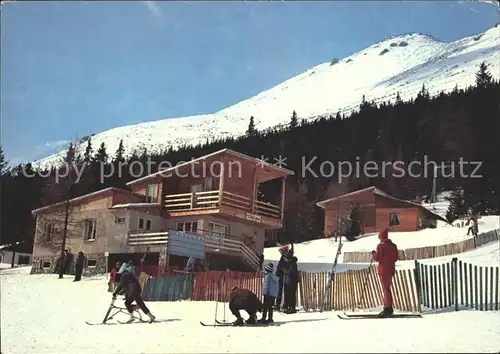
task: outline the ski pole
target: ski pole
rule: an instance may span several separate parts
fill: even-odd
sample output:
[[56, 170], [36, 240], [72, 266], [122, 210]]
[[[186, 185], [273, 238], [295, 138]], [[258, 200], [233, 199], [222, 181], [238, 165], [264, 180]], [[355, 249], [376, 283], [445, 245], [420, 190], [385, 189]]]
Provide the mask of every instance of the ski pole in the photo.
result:
[[360, 302], [359, 302], [357, 307], [360, 308], [361, 305], [363, 300], [364, 300], [364, 296], [366, 292], [366, 288], [371, 270], [373, 261], [373, 259], [372, 259], [366, 273], [365, 279], [361, 296]]

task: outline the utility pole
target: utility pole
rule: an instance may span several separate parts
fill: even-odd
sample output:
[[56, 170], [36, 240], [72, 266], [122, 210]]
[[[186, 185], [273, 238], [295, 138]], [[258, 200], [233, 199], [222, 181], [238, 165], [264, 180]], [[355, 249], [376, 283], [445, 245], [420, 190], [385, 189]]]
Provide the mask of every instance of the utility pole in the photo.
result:
[[436, 184], [438, 171], [439, 169], [443, 169], [449, 167], [453, 167], [455, 166], [449, 163], [448, 163], [446, 164], [441, 164], [441, 166], [437, 166], [437, 165], [434, 166], [433, 181], [431, 196], [431, 201], [430, 199], [431, 204], [436, 203], [437, 201], [437, 189]]

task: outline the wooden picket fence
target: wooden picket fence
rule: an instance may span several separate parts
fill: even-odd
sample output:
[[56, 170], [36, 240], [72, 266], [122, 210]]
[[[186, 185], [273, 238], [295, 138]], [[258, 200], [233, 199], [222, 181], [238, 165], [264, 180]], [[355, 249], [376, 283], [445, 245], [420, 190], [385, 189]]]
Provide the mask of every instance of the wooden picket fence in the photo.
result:
[[262, 275], [260, 272], [246, 272], [224, 271], [209, 271], [207, 272], [195, 273], [193, 290], [191, 299], [195, 301], [220, 301], [225, 302], [229, 301], [229, 295], [232, 287], [236, 286], [248, 289], [258, 295], [261, 293]]
[[[300, 272], [299, 292], [301, 301], [300, 302], [304, 310], [308, 311], [325, 310], [349, 310], [375, 308], [383, 305], [383, 299], [382, 290], [377, 272], [377, 265], [363, 270], [349, 270], [335, 275], [331, 288], [325, 299], [324, 308], [321, 303], [324, 297], [330, 273], [326, 272], [316, 273]], [[420, 305], [413, 270], [408, 269], [406, 270], [398, 270], [394, 278], [392, 289], [395, 308], [402, 311], [420, 311]]]
[[499, 310], [499, 296], [500, 292], [499, 273], [499, 267], [495, 267], [479, 266], [460, 261], [455, 258], [451, 261], [446, 263], [435, 265], [424, 264], [416, 261], [415, 264], [419, 296], [422, 305], [431, 309], [440, 309], [454, 307], [457, 312], [461, 306], [472, 308], [479, 310]]
[[[432, 246], [399, 250], [399, 260], [417, 260], [433, 258], [457, 254], [469, 251], [488, 243], [498, 241], [500, 238], [500, 230], [493, 230], [478, 235], [474, 237], [464, 240], [458, 242], [441, 245]], [[369, 263], [372, 257], [371, 252], [345, 252], [343, 256], [343, 263]]]

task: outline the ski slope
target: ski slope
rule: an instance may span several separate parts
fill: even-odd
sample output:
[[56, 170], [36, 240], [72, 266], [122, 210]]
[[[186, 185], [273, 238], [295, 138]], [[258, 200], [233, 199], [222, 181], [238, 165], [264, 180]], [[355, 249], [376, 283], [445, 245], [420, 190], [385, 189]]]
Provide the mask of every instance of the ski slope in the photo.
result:
[[[0, 271], [1, 291], [2, 295], [1, 308], [2, 333], [1, 350], [2, 354], [69, 353], [207, 353], [223, 352], [242, 353], [271, 353], [276, 352], [299, 353], [421, 352], [459, 353], [464, 352], [497, 352], [500, 347], [500, 323], [497, 312], [466, 311], [430, 314], [416, 319], [355, 320], [347, 321], [338, 319], [334, 312], [299, 313], [291, 315], [275, 314], [274, 319], [278, 326], [265, 328], [217, 328], [200, 326], [199, 321], [211, 322], [214, 318], [215, 302], [148, 302], [149, 309], [159, 318], [172, 320], [164, 323], [97, 326], [87, 326], [84, 321], [101, 321], [111, 299], [104, 276], [88, 278], [73, 284], [71, 276], [58, 281], [57, 275], [28, 275], [30, 268], [24, 267]], [[218, 304], [219, 319], [224, 319], [224, 307]], [[230, 312], [226, 309], [226, 320], [234, 320]]]
[[[389, 232], [389, 237], [397, 245], [399, 249], [405, 249], [439, 245], [458, 242], [473, 236], [467, 236], [467, 227], [458, 228], [444, 223], [434, 229], [428, 229], [412, 232]], [[336, 252], [338, 245], [332, 238], [328, 239], [320, 239], [293, 245], [295, 253], [298, 259], [299, 269], [312, 272], [326, 271], [330, 271]], [[379, 242], [377, 233], [367, 234], [353, 242], [345, 241], [341, 253], [358, 251], [361, 252], [371, 252]], [[500, 229], [500, 216], [495, 215], [491, 216], [483, 216], [478, 221], [478, 226], [481, 233], [496, 229]], [[280, 259], [279, 247], [273, 247], [264, 249], [264, 255], [266, 262], [270, 261], [275, 263]], [[360, 269], [367, 266], [364, 264], [352, 264], [350, 263], [342, 264], [343, 254], [341, 254], [338, 261], [337, 270], [340, 272], [350, 269]], [[396, 264], [399, 268], [413, 266], [413, 261], [400, 261]]]
[[[479, 64], [484, 61], [495, 78], [500, 75], [500, 24], [482, 33], [452, 42], [446, 43], [424, 34], [414, 33], [387, 38], [347, 57], [320, 64], [276, 86], [247, 99], [212, 114], [173, 118], [113, 128], [92, 136], [93, 146], [99, 146], [103, 141], [110, 153], [117, 150], [120, 139], [124, 140], [125, 156], [130, 155], [134, 150], [141, 151], [144, 147], [150, 152], [162, 151], [169, 147], [176, 148], [180, 146], [201, 143], [219, 138], [243, 135], [247, 129], [250, 116], [254, 116], [256, 128], [261, 130], [288, 123], [294, 109], [302, 119], [311, 119], [324, 114], [348, 113], [358, 108], [363, 96], [378, 103], [385, 101], [394, 101], [398, 91], [403, 100], [414, 98], [424, 84], [431, 95], [444, 91], [450, 91], [456, 86], [463, 88], [473, 84]], [[58, 164], [65, 150], [33, 163], [34, 167], [45, 167]], [[84, 142], [76, 148], [82, 155], [86, 146]]]

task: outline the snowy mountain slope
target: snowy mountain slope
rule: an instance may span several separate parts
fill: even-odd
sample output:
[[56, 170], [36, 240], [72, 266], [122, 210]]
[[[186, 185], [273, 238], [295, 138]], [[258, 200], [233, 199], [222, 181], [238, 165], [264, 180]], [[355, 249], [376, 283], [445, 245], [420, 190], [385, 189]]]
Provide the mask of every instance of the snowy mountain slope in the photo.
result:
[[[247, 128], [250, 115], [254, 116], [257, 129], [264, 129], [288, 122], [294, 109], [301, 118], [313, 118], [319, 115], [340, 112], [348, 112], [359, 107], [363, 94], [369, 100], [381, 101], [394, 100], [398, 91], [403, 101], [415, 97], [424, 83], [432, 96], [442, 90], [452, 90], [455, 86], [464, 87], [473, 84], [478, 66], [482, 61], [486, 62], [492, 75], [498, 77], [500, 70], [500, 24], [483, 33], [448, 43], [443, 43], [430, 36], [416, 33], [390, 37], [337, 62], [323, 63], [255, 96], [212, 114], [166, 119], [115, 128], [95, 135], [92, 139], [94, 148], [104, 141], [110, 154], [116, 151], [120, 139], [124, 140], [126, 155], [146, 147], [150, 151], [158, 151], [171, 146], [175, 148], [185, 144], [194, 144], [223, 137], [243, 135]], [[34, 165], [43, 167], [57, 163], [63, 152], [38, 160]], [[83, 154], [86, 143], [78, 147]]]

